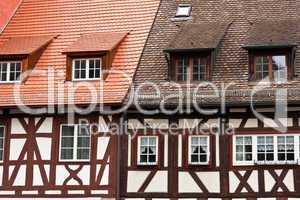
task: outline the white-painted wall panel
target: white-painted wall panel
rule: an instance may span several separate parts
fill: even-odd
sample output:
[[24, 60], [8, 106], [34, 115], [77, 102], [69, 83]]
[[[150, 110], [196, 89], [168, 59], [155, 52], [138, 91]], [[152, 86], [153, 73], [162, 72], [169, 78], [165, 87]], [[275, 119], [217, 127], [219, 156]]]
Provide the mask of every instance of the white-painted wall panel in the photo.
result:
[[25, 143], [26, 139], [11, 139], [10, 142], [10, 151], [9, 156], [10, 160], [18, 160], [18, 159], [23, 148]]
[[[47, 117], [41, 125], [37, 131], [37, 133], [52, 133], [53, 122], [53, 118], [51, 117]], [[36, 124], [38, 121], [37, 119], [39, 118], [35, 118], [36, 120]]]
[[127, 192], [137, 192], [138, 190], [142, 185], [145, 180], [149, 174], [151, 172], [147, 171], [128, 171], [127, 186]]
[[168, 172], [166, 171], [157, 171], [157, 172], [151, 181], [148, 186], [145, 190], [145, 192], [167, 192], [168, 190]]
[[78, 176], [82, 181], [83, 183], [83, 185], [89, 185], [90, 183], [90, 166], [86, 165], [88, 166], [83, 166], [83, 168], [79, 171]]
[[219, 193], [220, 191], [220, 177], [219, 172], [198, 172], [197, 174], [199, 178], [208, 190], [210, 192], [215, 193]]
[[98, 137], [97, 146], [97, 158], [98, 160], [102, 160], [104, 156], [107, 149], [110, 138], [111, 137]]
[[25, 134], [26, 132], [20, 122], [17, 118], [12, 118], [11, 123], [11, 133], [14, 134]]
[[179, 182], [178, 183], [179, 193], [191, 193], [193, 192], [198, 193], [202, 192], [202, 191], [193, 179], [188, 172], [179, 172], [178, 177]]
[[[50, 138], [36, 138], [37, 144], [43, 161], [44, 160], [51, 160], [51, 151], [52, 139]], [[36, 155], [35, 158], [36, 160]]]

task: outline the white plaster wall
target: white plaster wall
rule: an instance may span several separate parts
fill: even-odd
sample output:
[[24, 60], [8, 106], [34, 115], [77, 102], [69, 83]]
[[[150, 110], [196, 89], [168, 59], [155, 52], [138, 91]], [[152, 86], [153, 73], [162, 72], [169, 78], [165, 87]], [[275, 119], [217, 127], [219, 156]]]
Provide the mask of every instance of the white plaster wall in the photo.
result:
[[169, 126], [169, 120], [167, 119], [144, 119], [144, 123], [147, 123], [150, 127], [158, 129], [167, 129]]
[[245, 128], [254, 128], [258, 127], [258, 120], [254, 118], [249, 118], [246, 123], [245, 126]]
[[107, 149], [110, 138], [111, 137], [98, 137], [97, 146], [97, 158], [98, 160], [102, 160], [104, 156]]
[[[10, 160], [18, 160], [18, 159], [23, 148], [25, 143], [26, 139], [11, 139], [10, 142], [10, 152], [9, 156]], [[25, 157], [26, 159], [26, 156]]]
[[[53, 118], [51, 117], [47, 117], [41, 125], [37, 131], [37, 133], [52, 133], [53, 122]], [[37, 123], [39, 118], [34, 118], [36, 119], [36, 123]]]
[[150, 171], [128, 171], [127, 186], [127, 192], [137, 192], [139, 188], [140, 188], [147, 177], [149, 175]]
[[157, 172], [151, 181], [148, 186], [145, 190], [145, 192], [168, 192], [168, 172], [166, 171], [157, 171]]
[[63, 185], [64, 180], [69, 176], [69, 172], [66, 170], [64, 166], [57, 166], [56, 169], [56, 185]]
[[[21, 166], [18, 171], [17, 175], [13, 184], [13, 186], [23, 186], [25, 185], [26, 175], [26, 165], [21, 165]], [[10, 177], [12, 173], [14, 168], [16, 167], [14, 166], [10, 166], [9, 169], [9, 171]]]
[[193, 193], [191, 192], [199, 193], [203, 191], [201, 190], [193, 179], [188, 172], [179, 172], [178, 177], [179, 182], [178, 183], [178, 189], [179, 193]]
[[[44, 160], [51, 160], [51, 151], [52, 139], [50, 138], [36, 138], [37, 144], [43, 161]], [[36, 155], [35, 158], [36, 160]]]
[[84, 186], [85, 185], [90, 185], [90, 166], [86, 165], [88, 166], [83, 166], [83, 167], [78, 174], [78, 176], [82, 181]]
[[12, 118], [11, 125], [11, 133], [14, 134], [25, 134], [26, 132], [21, 124], [17, 118]]
[[101, 132], [106, 133], [104, 132], [109, 132], [109, 129], [108, 124], [107, 124], [102, 116], [99, 116], [99, 126], [98, 131]]
[[220, 179], [219, 172], [198, 172], [197, 174], [199, 178], [208, 190], [210, 192], [215, 193], [219, 193], [220, 191]]
[[[38, 165], [34, 165], [33, 170], [33, 185], [36, 186], [41, 186], [45, 184], [43, 183], [41, 174], [40, 169]], [[48, 181], [49, 179], [49, 174], [50, 166], [48, 165], [44, 165], [44, 167], [46, 174]]]

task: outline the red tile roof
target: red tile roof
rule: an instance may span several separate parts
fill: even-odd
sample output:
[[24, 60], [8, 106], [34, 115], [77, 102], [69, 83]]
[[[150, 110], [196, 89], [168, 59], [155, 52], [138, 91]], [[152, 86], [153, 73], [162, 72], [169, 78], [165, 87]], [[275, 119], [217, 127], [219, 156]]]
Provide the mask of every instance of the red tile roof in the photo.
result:
[[32, 53], [36, 51], [42, 47], [50, 42], [55, 36], [38, 36], [32, 37], [28, 36], [30, 37], [15, 37], [8, 40], [1, 45], [0, 46], [0, 55], [27, 55]]
[[1, 0], [0, 3], [0, 33], [6, 25], [21, 1], [22, 0]]
[[123, 33], [105, 32], [103, 33], [96, 33], [84, 34], [76, 41], [72, 44], [66, 49], [63, 51], [68, 53], [75, 52], [93, 52], [106, 51], [110, 51], [117, 47], [125, 37], [128, 33], [127, 32]]
[[[117, 104], [121, 103], [126, 96], [134, 74], [160, 2], [159, 0], [92, 0], [88, 1], [84, 0], [23, 0], [18, 10], [6, 28], [0, 36], [0, 45], [12, 37], [50, 35], [60, 35], [52, 41], [41, 56], [34, 69], [42, 73], [30, 75], [25, 82], [19, 85], [7, 84], [0, 84], [0, 106], [14, 106], [20, 104], [13, 95], [14, 92], [21, 94], [21, 99], [25, 105], [66, 104], [74, 103], [79, 104], [83, 104], [90, 103], [92, 95], [98, 94], [103, 91], [103, 95], [99, 95], [94, 99], [94, 103]], [[84, 86], [82, 82], [66, 82], [65, 72], [66, 70], [66, 55], [61, 53], [80, 38], [82, 34], [92, 33], [95, 32], [131, 32], [124, 39], [116, 51], [111, 70], [106, 79], [104, 86], [102, 88], [99, 82], [95, 81], [88, 82], [95, 90], [91, 92]], [[76, 91], [72, 98], [68, 98], [66, 95], [72, 91]], [[53, 92], [53, 98], [49, 98], [49, 91]], [[121, 73], [127, 73], [127, 78]], [[48, 80], [53, 80], [52, 84]]]

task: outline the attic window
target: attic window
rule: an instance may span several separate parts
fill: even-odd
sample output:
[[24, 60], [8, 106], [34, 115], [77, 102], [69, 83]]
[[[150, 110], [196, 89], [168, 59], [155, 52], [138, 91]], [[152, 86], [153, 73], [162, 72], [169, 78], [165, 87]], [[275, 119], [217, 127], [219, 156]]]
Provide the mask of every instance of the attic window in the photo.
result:
[[191, 5], [182, 5], [182, 4], [178, 6], [177, 9], [176, 13], [176, 17], [189, 17], [191, 13]]

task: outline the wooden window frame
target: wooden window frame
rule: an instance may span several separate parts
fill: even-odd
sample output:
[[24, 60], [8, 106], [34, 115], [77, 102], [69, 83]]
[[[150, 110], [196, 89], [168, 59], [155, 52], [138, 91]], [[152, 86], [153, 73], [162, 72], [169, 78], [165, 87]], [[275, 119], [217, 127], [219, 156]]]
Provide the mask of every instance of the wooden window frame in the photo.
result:
[[[91, 126], [89, 126], [90, 132], [89, 155], [89, 159], [77, 159], [77, 154], [78, 146], [77, 142], [78, 136], [78, 127], [81, 125], [87, 125], [85, 124], [61, 124], [60, 127], [59, 144], [59, 162], [89, 162], [91, 159], [91, 150], [92, 152], [91, 144], [91, 139], [92, 137], [91, 132], [92, 134]], [[62, 142], [62, 128], [63, 126], [74, 127], [74, 133], [73, 150], [73, 159], [63, 159], [61, 158]]]
[[[155, 135], [144, 135], [142, 136], [137, 136], [137, 165], [140, 166], [156, 166], [158, 165], [159, 153], [159, 137]], [[155, 160], [156, 158], [155, 162], [152, 163], [148, 162], [144, 163], [140, 161], [140, 157], [141, 153], [140, 151], [141, 139], [144, 138], [155, 138], [156, 140], [156, 145]]]
[[[6, 81], [3, 81], [0, 79], [0, 84], [11, 83], [20, 83], [21, 81], [22, 71], [23, 73], [22, 69], [23, 71], [22, 61], [20, 60], [13, 60], [9, 61], [0, 61], [0, 64], [5, 64], [6, 62], [7, 66], [6, 79]], [[20, 75], [19, 80], [10, 80], [10, 67], [12, 63], [18, 64], [16, 63], [20, 64]], [[0, 72], [0, 77], [1, 79], [1, 70]]]
[[[187, 54], [188, 53], [180, 54], [182, 53], [171, 55], [172, 64], [171, 75], [171, 79], [177, 82], [183, 83], [190, 82], [196, 82], [194, 83], [205, 81], [209, 81], [211, 78], [211, 52], [199, 52], [201, 53], [197, 53]], [[194, 58], [199, 58], [206, 59], [205, 76], [203, 80], [193, 80], [193, 74], [194, 62]], [[181, 57], [187, 57], [188, 59], [187, 76], [187, 80], [185, 81], [179, 80], [178, 77], [178, 71], [179, 67], [178, 65], [179, 59], [183, 58]]]
[[[89, 81], [98, 80], [102, 80], [102, 57], [90, 57], [88, 58], [73, 58], [72, 61], [72, 80], [75, 81]], [[85, 66], [87, 67], [85, 72], [86, 78], [75, 78], [75, 61], [77, 60], [82, 61], [80, 60], [85, 60], [87, 65]], [[98, 78], [89, 78], [90, 65], [89, 62], [91, 60], [98, 60], [99, 58], [100, 64], [100, 77]]]
[[[269, 81], [276, 84], [285, 83], [292, 79], [294, 72], [293, 68], [292, 53], [293, 53], [292, 49], [271, 49], [269, 50], [250, 50], [249, 53], [249, 81], [255, 81], [253, 82], [261, 81], [261, 79], [257, 79], [256, 76], [256, 61], [257, 57], [268, 57], [268, 67]], [[273, 76], [273, 68], [272, 57], [274, 56], [285, 56], [287, 68], [287, 80], [284, 82], [278, 82], [274, 81]]]
[[[193, 166], [202, 165], [206, 166], [210, 164], [210, 137], [207, 135], [189, 135], [188, 140], [188, 164]], [[207, 140], [207, 145], [206, 143], [207, 149], [206, 155], [207, 157], [207, 161], [205, 162], [192, 162], [191, 159], [191, 152], [192, 154], [191, 146], [191, 142], [192, 138], [196, 138], [194, 137], [199, 138], [206, 138]]]

